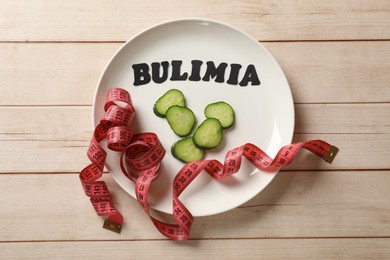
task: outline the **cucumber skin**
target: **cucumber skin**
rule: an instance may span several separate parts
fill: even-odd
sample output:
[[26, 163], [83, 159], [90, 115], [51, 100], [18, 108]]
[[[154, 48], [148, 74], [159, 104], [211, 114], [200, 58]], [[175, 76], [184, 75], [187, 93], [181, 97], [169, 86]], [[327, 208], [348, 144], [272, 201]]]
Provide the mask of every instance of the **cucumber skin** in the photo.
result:
[[[204, 120], [195, 131], [193, 135], [193, 141], [196, 147], [197, 147], [200, 149], [208, 150], [213, 149], [220, 145], [223, 139], [223, 131], [221, 124], [219, 120], [214, 118], [208, 118]], [[206, 124], [211, 123], [209, 122], [214, 123], [218, 126], [219, 126], [219, 129], [217, 134], [220, 135], [220, 139], [219, 142], [214, 145], [211, 146], [203, 145], [199, 142], [202, 140], [197, 141], [197, 139], [204, 139], [202, 138], [198, 138], [197, 134], [199, 134], [198, 130], [199, 131], [201, 131], [205, 125]], [[211, 138], [213, 138], [212, 135]]]
[[175, 105], [179, 105], [185, 107], [186, 107], [186, 103], [184, 95], [180, 90], [176, 89], [171, 89], [167, 91], [166, 91], [163, 95], [159, 97], [157, 101], [154, 103], [153, 110], [154, 114], [159, 117], [164, 118], [166, 117], [166, 112], [169, 108], [169, 107], [165, 110], [165, 114], [162, 113], [158, 111], [157, 106], [157, 105], [160, 101], [161, 103], [164, 97], [165, 97], [172, 92], [177, 92], [178, 95], [181, 95], [183, 102], [178, 104], [173, 104], [170, 106]]
[[223, 129], [227, 129], [233, 126], [235, 122], [235, 115], [234, 110], [231, 105], [223, 101], [219, 101], [207, 105], [204, 110], [204, 114], [206, 117], [207, 118], [214, 118], [218, 119], [218, 118], [211, 116], [210, 117], [210, 112], [208, 112], [209, 108], [210, 110], [212, 106], [217, 106], [220, 104], [226, 106], [231, 110], [232, 114], [232, 119], [230, 124], [226, 125], [222, 124], [222, 122], [221, 121], [221, 126]]
[[164, 114], [160, 114], [155, 107], [154, 105], [153, 110], [154, 114], [159, 117], [164, 118], [165, 118], [165, 115]]
[[194, 147], [200, 150], [201, 152], [201, 156], [195, 159], [191, 160], [187, 160], [182, 157], [175, 152], [175, 149], [177, 145], [181, 142], [185, 142], [188, 139], [192, 139], [192, 137], [191, 136], [183, 139], [179, 140], [172, 145], [171, 148], [171, 153], [173, 156], [175, 158], [182, 162], [187, 163], [193, 161], [197, 161], [202, 160], [205, 154], [205, 151], [202, 149], [196, 147], [194, 143]]

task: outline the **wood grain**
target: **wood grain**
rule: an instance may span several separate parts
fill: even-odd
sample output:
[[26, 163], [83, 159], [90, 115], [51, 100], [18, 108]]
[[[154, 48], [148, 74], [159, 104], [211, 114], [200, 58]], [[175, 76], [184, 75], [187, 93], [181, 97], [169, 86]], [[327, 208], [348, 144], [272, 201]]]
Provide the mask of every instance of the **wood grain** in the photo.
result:
[[184, 243], [174, 243], [170, 241], [107, 241], [101, 242], [97, 241], [77, 242], [34, 242], [12, 243], [0, 243], [0, 257], [11, 259], [27, 258], [32, 259], [42, 259], [42, 255], [51, 259], [87, 258], [100, 259], [107, 259], [115, 255], [117, 259], [128, 259], [134, 257], [138, 259], [147, 259], [164, 257], [164, 259], [198, 259], [202, 258], [213, 259], [256, 259], [260, 257], [268, 259], [338, 259], [342, 258], [353, 259], [386, 259], [390, 252], [390, 238], [376, 238], [372, 239], [360, 238], [358, 239], [290, 239], [285, 240], [275, 239], [260, 239], [240, 240], [236, 239], [222, 240], [194, 240]]
[[[390, 42], [320, 42], [264, 43], [265, 47], [269, 49], [283, 69], [290, 84], [295, 103], [385, 102], [390, 102], [390, 92], [388, 87], [390, 64]], [[115, 43], [61, 43], [37, 43], [29, 44], [7, 43], [0, 43], [0, 82], [8, 82], [0, 91], [0, 105], [4, 106], [9, 105], [91, 105], [98, 80], [106, 64], [114, 53], [123, 44]]]
[[347, 134], [351, 133], [366, 134], [370, 134], [374, 133], [379, 135], [390, 133], [390, 103], [378, 104], [366, 103], [368, 104], [299, 104], [295, 105], [296, 124], [295, 129], [295, 133], [311, 133], [315, 134], [328, 133], [342, 133]]
[[[317, 157], [304, 150], [299, 153], [293, 163], [285, 169], [293, 170], [331, 170], [354, 169], [358, 170], [379, 169], [390, 169], [390, 163], [388, 159], [388, 148], [390, 144], [390, 134], [385, 134], [381, 135], [363, 134], [296, 134], [293, 141], [294, 142], [306, 141], [321, 138], [332, 144], [336, 145], [341, 151], [331, 166]], [[3, 162], [0, 168], [0, 173], [37, 173], [74, 172], [78, 172], [88, 164], [89, 162], [86, 156], [88, 141], [5, 141], [1, 143], [0, 151], [3, 155], [2, 158]], [[21, 149], [27, 152], [20, 153]]]
[[[313, 237], [317, 238], [336, 237], [389, 237], [390, 215], [389, 201], [390, 197], [388, 186], [390, 179], [390, 171], [369, 171], [299, 172], [287, 172], [279, 173], [264, 191], [241, 207], [219, 215], [196, 218], [191, 235], [191, 239], [256, 238], [295, 238]], [[16, 241], [97, 240], [143, 240], [164, 238], [154, 227], [136, 201], [126, 193], [106, 174], [104, 178], [113, 194], [118, 207], [122, 212], [126, 220], [121, 236], [101, 228], [103, 219], [95, 214], [93, 209], [83, 191], [77, 174], [26, 174], [2, 175], [0, 177], [0, 187], [2, 191], [1, 202], [0, 241]]]
[[[0, 110], [0, 117], [4, 120], [0, 127], [0, 152], [4, 160], [0, 167], [0, 173], [25, 172], [78, 172], [89, 163], [86, 154], [87, 147], [92, 134], [92, 116], [90, 107], [76, 107], [34, 107], [27, 109], [23, 107], [6, 107]], [[390, 162], [388, 158], [388, 148], [390, 144], [389, 124], [390, 108], [389, 104], [368, 104], [360, 105], [356, 104], [326, 105], [304, 104], [306, 105], [297, 105], [296, 114], [297, 121], [294, 142], [305, 141], [312, 139], [324, 139], [340, 148], [340, 154], [331, 166], [305, 151], [301, 152], [293, 163], [286, 169], [302, 170], [325, 169], [382, 169], [390, 169]], [[30, 152], [20, 153], [21, 149]], [[369, 152], [370, 158], [366, 159]], [[371, 115], [375, 113], [375, 118]], [[305, 160], [305, 164], [300, 163]]]
[[[330, 165], [321, 159], [304, 150], [299, 153], [292, 164], [285, 168], [291, 170], [345, 170], [350, 169], [359, 170], [390, 169], [390, 162], [388, 159], [388, 148], [390, 145], [390, 134], [383, 134], [379, 135], [369, 134], [295, 134], [293, 142], [307, 141], [314, 139], [322, 139], [337, 146], [340, 150], [339, 154], [332, 164]], [[0, 166], [0, 173], [41, 173], [78, 172], [90, 163], [87, 158], [86, 153], [89, 141], [51, 141], [1, 141], [0, 152], [2, 155], [2, 163]], [[21, 153], [20, 150], [26, 151]]]
[[385, 0], [366, 1], [362, 0], [340, 2], [336, 0], [319, 2], [315, 0], [301, 1], [288, 0], [277, 2], [271, 0], [261, 1], [208, 1], [204, 0], [185, 2], [177, 0], [160, 1], [84, 1], [70, 0], [65, 6], [60, 2], [32, 1], [21, 1], [3, 0], [0, 4], [0, 19], [5, 21], [1, 23], [0, 40], [5, 41], [122, 41], [126, 40], [136, 33], [153, 25], [167, 20], [185, 17], [197, 17], [221, 20], [229, 23], [247, 32], [257, 39], [264, 41], [297, 40], [325, 40], [390, 39], [390, 3]]
[[[88, 106], [58, 106], [50, 107], [43, 106], [27, 107], [24, 106], [20, 107], [3, 107], [0, 111], [0, 116], [3, 120], [0, 126], [0, 141], [84, 141], [87, 145], [93, 129], [92, 118], [93, 120], [92, 107]], [[295, 134], [368, 134], [372, 133], [381, 134], [385, 134], [390, 133], [390, 104], [297, 104], [295, 107]], [[22, 125], [18, 124], [23, 121]]]
[[[136, 1], [70, 0], [66, 2], [41, 0], [27, 1], [1, 0], [0, 5], [0, 165], [0, 259], [68, 259], [72, 258], [115, 259], [138, 258], [191, 259], [387, 259], [390, 254], [390, 163], [389, 158], [390, 136], [390, 0], [332, 0], [328, 1], [306, 0], [185, 1], [169, 0], [162, 2], [151, 0]], [[294, 142], [320, 138], [338, 146], [341, 151], [331, 166], [303, 150], [293, 164], [281, 171], [262, 192], [240, 207], [222, 214], [195, 219], [190, 241], [180, 242], [169, 241], [156, 230], [135, 200], [122, 190], [108, 173], [103, 176], [113, 194], [115, 202], [125, 217], [125, 224], [121, 236], [101, 228], [104, 219], [96, 215], [79, 182], [78, 172], [88, 163], [86, 151], [92, 131], [92, 102], [98, 79], [109, 59], [126, 40], [155, 23], [183, 17], [203, 17], [226, 22], [252, 35], [266, 47], [280, 64], [290, 84], [295, 103], [296, 121]], [[158, 214], [163, 218], [170, 218], [164, 214]]]

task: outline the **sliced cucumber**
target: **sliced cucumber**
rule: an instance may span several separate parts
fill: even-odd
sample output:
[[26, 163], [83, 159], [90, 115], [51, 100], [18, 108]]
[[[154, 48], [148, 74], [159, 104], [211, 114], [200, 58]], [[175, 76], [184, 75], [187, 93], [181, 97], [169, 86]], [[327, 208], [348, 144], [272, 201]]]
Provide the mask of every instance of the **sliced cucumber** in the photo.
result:
[[172, 105], [166, 112], [166, 117], [168, 122], [174, 133], [181, 137], [183, 137], [189, 135], [192, 131], [194, 127], [196, 119], [194, 113], [188, 108], [176, 105]]
[[223, 136], [221, 124], [219, 120], [214, 118], [207, 118], [207, 119], [203, 121], [201, 125], [196, 129], [193, 135], [194, 144], [199, 148], [202, 149], [211, 149], [216, 147], [222, 142]]
[[219, 120], [221, 124], [222, 128], [227, 129], [225, 128], [229, 128], [234, 124], [235, 118], [235, 116], [233, 108], [227, 103], [223, 101], [219, 101], [219, 102], [212, 103], [206, 106], [204, 113], [207, 118], [215, 118]]
[[198, 161], [202, 159], [203, 159], [205, 152], [203, 149], [198, 149], [200, 148], [196, 147], [193, 141], [193, 139], [190, 135], [190, 137], [185, 138], [178, 141], [172, 145], [171, 150], [173, 156], [177, 159], [185, 163], [193, 161]]
[[166, 112], [169, 108], [170, 107], [174, 105], [184, 106], [186, 105], [185, 100], [185, 98], [183, 94], [180, 90], [176, 89], [170, 89], [158, 99], [154, 105], [153, 110], [156, 115], [160, 117], [164, 117], [166, 116]]

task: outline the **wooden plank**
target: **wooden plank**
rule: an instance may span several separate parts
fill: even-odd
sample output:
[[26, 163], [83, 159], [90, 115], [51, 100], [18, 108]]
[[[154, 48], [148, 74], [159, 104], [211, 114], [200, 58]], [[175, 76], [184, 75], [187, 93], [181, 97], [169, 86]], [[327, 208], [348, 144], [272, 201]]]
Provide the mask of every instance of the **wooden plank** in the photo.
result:
[[[21, 172], [79, 172], [88, 162], [86, 152], [92, 132], [91, 107], [29, 107], [4, 107], [0, 112], [0, 117], [3, 122], [0, 126], [0, 151], [3, 161], [0, 167], [0, 172], [4, 173]], [[388, 150], [390, 140], [388, 120], [390, 113], [390, 104], [345, 104], [337, 105], [306, 104], [296, 105], [297, 121], [294, 142], [316, 139], [323, 139], [337, 146], [342, 150], [332, 165], [326, 163], [305, 151], [301, 152], [293, 164], [288, 169], [300, 170], [329, 169], [380, 169], [389, 169]]]
[[259, 40], [277, 41], [282, 40], [329, 40], [352, 39], [390, 39], [390, 5], [388, 1], [382, 0], [371, 1], [359, 0], [341, 4], [338, 0], [326, 1], [320, 1], [310, 0], [297, 2], [293, 0], [288, 0], [278, 3], [272, 0], [262, 1], [235, 1], [225, 2], [200, 0], [189, 3], [177, 0], [170, 0], [159, 3], [155, 1], [108, 2], [104, 1], [68, 1], [65, 7], [61, 2], [48, 4], [44, 1], [21, 1], [3, 0], [0, 4], [0, 18], [1, 22], [0, 40], [7, 41], [123, 41], [138, 32], [152, 25], [167, 20], [185, 17], [199, 17], [215, 19], [227, 22], [244, 30]]
[[[314, 42], [264, 43], [265, 47], [273, 54], [285, 72], [290, 84], [295, 102], [300, 103], [361, 102], [390, 102], [390, 94], [388, 83], [390, 79], [390, 55], [389, 51], [390, 42]], [[3, 83], [0, 88], [0, 105], [91, 105], [97, 82], [103, 70], [105, 65], [113, 54], [122, 44], [118, 43], [106, 43], [102, 44], [88, 43], [70, 43], [66, 44], [44, 43], [25, 44], [9, 43], [2, 43], [0, 50], [0, 79]]]
[[390, 133], [390, 104], [295, 104], [295, 116], [296, 122], [295, 129], [295, 133], [314, 133], [338, 133], [383, 134]]
[[[80, 258], [84, 257], [126, 259], [130, 258], [199, 259], [205, 258], [238, 259], [274, 258], [325, 259], [386, 259], [390, 254], [390, 163], [388, 159], [390, 140], [390, 92], [388, 86], [390, 79], [390, 2], [386, 0], [326, 1], [307, 0], [303, 1], [287, 0], [281, 2], [252, 0], [227, 2], [198, 0], [186, 3], [176, 0], [169, 0], [163, 4], [153, 1], [111, 2], [70, 0], [66, 5], [40, 0], [19, 2], [5, 0], [0, 2], [0, 152], [1, 157], [0, 172], [0, 259]], [[102, 229], [102, 218], [97, 216], [81, 188], [77, 172], [89, 162], [85, 154], [91, 133], [91, 105], [98, 78], [110, 56], [130, 37], [148, 26], [167, 19], [187, 16], [199, 16], [226, 21], [248, 32], [264, 43], [281, 65], [291, 85], [297, 115], [294, 142], [320, 138], [338, 146], [341, 150], [334, 163], [329, 165], [306, 152], [300, 153], [296, 162], [277, 175], [270, 185], [253, 199], [238, 208], [220, 215], [196, 218], [190, 242], [173, 243], [158, 233], [134, 199], [125, 193], [108, 174], [104, 176], [126, 221], [121, 235]]]
[[[291, 165], [285, 168], [291, 170], [321, 170], [362, 169], [390, 169], [390, 162], [388, 159], [388, 148], [390, 145], [390, 134], [295, 134], [293, 142], [307, 141], [314, 139], [322, 139], [338, 147], [340, 150], [339, 154], [331, 165], [314, 155], [304, 150], [300, 152]], [[34, 172], [38, 173], [67, 172], [78, 172], [89, 163], [86, 155], [87, 147], [90, 141], [39, 141], [2, 141], [0, 147], [0, 154], [2, 154], [2, 162], [0, 166], [0, 173], [29, 173]]]
[[91, 105], [93, 101], [95, 87], [99, 79], [100, 74], [103, 70], [110, 57], [121, 44], [83, 44], [79, 43], [65, 44], [54, 44], [1, 44], [0, 53], [0, 79], [4, 84], [0, 88], [0, 105], [81, 105], [86, 104]]
[[293, 139], [293, 142], [305, 141], [315, 139], [322, 139], [336, 146], [340, 149], [339, 153], [331, 165], [306, 151], [303, 151], [299, 153], [292, 164], [285, 169], [304, 170], [316, 169], [323, 170], [348, 169], [390, 169], [390, 162], [388, 159], [388, 148], [390, 145], [390, 134], [386, 133], [387, 134], [296, 134]]
[[[39, 106], [35, 107], [3, 107], [0, 111], [0, 117], [3, 121], [0, 125], [0, 141], [83, 141], [87, 142], [91, 137], [93, 128], [92, 121], [92, 108], [89, 106], [76, 106], [42, 107]], [[297, 104], [295, 107], [295, 116], [296, 120], [295, 129], [295, 134], [353, 134], [379, 134], [390, 133], [390, 127], [389, 123], [390, 113], [390, 104]]]
[[313, 42], [303, 43], [298, 42], [294, 43], [266, 43], [265, 45], [280, 64], [290, 84], [295, 102], [300, 103], [310, 103], [314, 102], [321, 103], [346, 102], [390, 102], [390, 93], [388, 85], [390, 81], [390, 75], [386, 75], [390, 68], [390, 51], [389, 53], [390, 42]]
[[67, 259], [75, 257], [80, 258], [107, 259], [107, 258], [124, 259], [132, 258], [141, 259], [161, 258], [166, 259], [256, 259], [260, 257], [267, 259], [378, 259], [386, 259], [390, 253], [390, 239], [386, 238], [359, 239], [259, 239], [239, 240], [235, 239], [223, 240], [194, 240], [181, 243], [173, 243], [169, 241], [134, 241], [74, 242], [54, 242], [48, 243], [42, 242], [0, 243], [0, 257], [7, 259], [18, 259], [22, 258], [35, 259], [40, 259], [44, 256], [51, 259]]
[[36, 173], [45, 172], [49, 173], [58, 172], [79, 172], [90, 163], [86, 155], [89, 141], [54, 141], [38, 140], [36, 141], [7, 141], [1, 142], [0, 153], [2, 156], [2, 163], [0, 166], [0, 173]]
[[2, 107], [0, 110], [0, 117], [2, 122], [0, 125], [0, 141], [48, 141], [82, 141], [87, 142], [91, 138], [93, 129], [92, 106], [72, 106], [26, 107]]
[[[238, 208], [222, 214], [206, 217], [196, 218], [191, 235], [191, 239], [254, 238], [301, 238], [390, 237], [390, 210], [389, 206], [390, 194], [388, 187], [390, 180], [390, 171], [367, 171], [305, 172], [280, 172], [267, 188], [249, 202]], [[165, 239], [155, 228], [136, 201], [128, 195], [107, 174], [103, 177], [112, 192], [115, 201], [124, 216], [126, 222], [120, 235], [108, 231], [102, 228], [103, 219], [96, 215], [88, 199], [84, 194], [76, 174], [16, 174], [8, 175], [2, 174], [0, 178], [0, 187], [2, 191], [0, 213], [0, 242], [15, 241], [130, 240]]]

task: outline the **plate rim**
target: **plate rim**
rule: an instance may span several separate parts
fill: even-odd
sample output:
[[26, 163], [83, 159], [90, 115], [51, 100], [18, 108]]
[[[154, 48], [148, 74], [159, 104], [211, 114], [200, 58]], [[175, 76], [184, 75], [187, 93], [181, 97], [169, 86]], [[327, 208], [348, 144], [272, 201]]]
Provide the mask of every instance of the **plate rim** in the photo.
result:
[[[294, 99], [292, 93], [291, 87], [284, 72], [279, 63], [266, 47], [258, 40], [243, 30], [226, 22], [214, 19], [193, 17], [188, 17], [186, 18], [179, 18], [166, 20], [145, 28], [136, 33], [125, 41], [111, 56], [109, 60], [106, 63], [100, 74], [97, 84], [95, 86], [95, 90], [93, 98], [92, 111], [92, 126], [94, 130], [97, 125], [95, 119], [96, 105], [99, 92], [99, 87], [110, 65], [113, 61], [127, 45], [142, 35], [159, 27], [166, 26], [170, 24], [186, 22], [200, 23], [202, 22], [216, 24], [226, 27], [244, 36], [249, 40], [256, 42], [263, 51], [272, 59], [274, 63], [282, 73], [280, 75], [287, 84], [286, 93], [290, 99], [288, 110], [291, 111], [291, 131], [286, 139], [286, 143], [291, 143], [293, 139], [295, 127], [295, 112]], [[258, 190], [254, 195], [248, 198], [243, 202], [238, 205], [231, 207], [227, 210], [224, 210], [209, 214], [193, 214], [195, 217], [210, 216], [223, 213], [234, 209], [248, 202], [260, 194], [265, 188], [269, 186], [279, 172], [279, 170], [277, 170], [263, 188]], [[121, 188], [131, 197], [135, 199], [116, 178], [110, 169], [111, 167], [105, 163], [105, 166], [109, 172], [110, 175]], [[171, 210], [167, 212], [156, 209], [155, 210], [169, 214], [172, 214]], [[151, 205], [150, 207], [154, 209]]]

